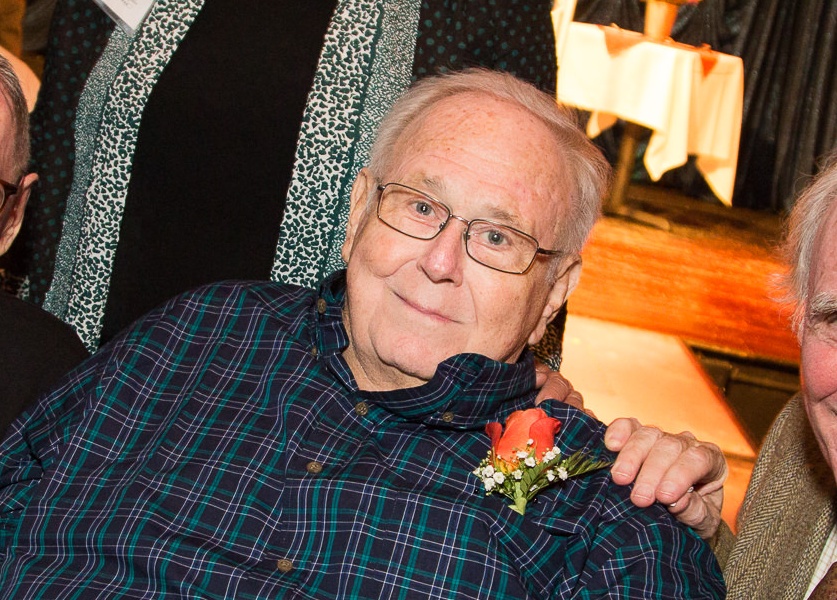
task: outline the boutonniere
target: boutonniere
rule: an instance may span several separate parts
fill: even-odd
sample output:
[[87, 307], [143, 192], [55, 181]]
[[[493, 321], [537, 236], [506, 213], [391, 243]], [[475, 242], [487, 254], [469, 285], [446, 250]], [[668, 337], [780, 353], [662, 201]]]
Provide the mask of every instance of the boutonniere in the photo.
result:
[[541, 408], [514, 411], [506, 420], [505, 431], [500, 423], [489, 423], [486, 427], [486, 432], [491, 441], [491, 449], [473, 473], [482, 480], [487, 495], [498, 493], [512, 500], [510, 507], [521, 515], [525, 514], [526, 504], [540, 491], [560, 481], [608, 466], [610, 461], [587, 458], [581, 451], [564, 458], [554, 442], [561, 425], [560, 421], [547, 415]]

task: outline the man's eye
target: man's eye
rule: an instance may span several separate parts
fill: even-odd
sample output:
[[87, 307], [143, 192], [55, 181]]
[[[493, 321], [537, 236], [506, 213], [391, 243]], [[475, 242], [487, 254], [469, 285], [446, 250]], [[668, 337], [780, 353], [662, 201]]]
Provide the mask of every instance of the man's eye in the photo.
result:
[[433, 207], [428, 202], [422, 201], [417, 201], [413, 203], [413, 208], [416, 214], [420, 216], [424, 216], [428, 217], [433, 215], [434, 213]]
[[808, 326], [813, 333], [819, 338], [832, 344], [837, 344], [837, 312], [830, 311], [826, 312], [817, 312], [808, 316], [807, 321]]
[[482, 237], [487, 244], [493, 246], [501, 246], [509, 243], [508, 237], [501, 231], [497, 230], [490, 230], [484, 232]]
[[809, 324], [816, 327], [833, 327], [837, 322], [837, 312], [833, 311], [814, 311], [808, 315]]

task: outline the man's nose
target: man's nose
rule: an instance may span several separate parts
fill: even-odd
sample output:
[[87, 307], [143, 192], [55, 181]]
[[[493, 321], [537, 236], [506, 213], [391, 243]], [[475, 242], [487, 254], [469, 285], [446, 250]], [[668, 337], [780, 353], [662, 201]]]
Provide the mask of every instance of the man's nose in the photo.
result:
[[465, 247], [465, 234], [467, 230], [467, 221], [459, 217], [452, 216], [437, 236], [428, 242], [426, 250], [419, 260], [419, 265], [431, 280], [438, 282], [445, 281], [450, 281], [457, 284], [462, 282], [462, 271], [464, 262], [468, 260]]

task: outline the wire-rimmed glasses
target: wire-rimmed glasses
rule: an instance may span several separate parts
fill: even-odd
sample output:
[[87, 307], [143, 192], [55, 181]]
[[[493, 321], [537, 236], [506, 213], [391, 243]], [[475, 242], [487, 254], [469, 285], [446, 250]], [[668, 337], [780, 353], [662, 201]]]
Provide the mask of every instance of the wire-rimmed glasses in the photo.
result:
[[537, 255], [556, 256], [564, 253], [559, 250], [551, 250], [540, 248], [538, 241], [530, 235], [510, 226], [483, 219], [468, 220], [453, 214], [445, 204], [424, 192], [399, 183], [388, 183], [377, 187], [379, 194], [377, 216], [387, 226], [409, 237], [422, 240], [430, 240], [436, 237], [453, 218], [466, 225], [464, 236], [466, 253], [471, 259], [494, 270], [512, 274], [522, 274], [529, 270]]

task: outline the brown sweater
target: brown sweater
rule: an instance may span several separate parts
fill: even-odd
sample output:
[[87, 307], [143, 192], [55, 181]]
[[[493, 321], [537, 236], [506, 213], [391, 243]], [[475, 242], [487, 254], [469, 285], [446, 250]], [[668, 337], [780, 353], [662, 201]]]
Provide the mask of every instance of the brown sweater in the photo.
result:
[[788, 404], [774, 422], [760, 451], [746, 495], [738, 516], [738, 534], [735, 539], [726, 527], [719, 531], [714, 548], [723, 568], [728, 590], [728, 599], [757, 600], [803, 599], [826, 540], [836, 518], [834, 477], [822, 455], [809, 425], [801, 397], [796, 395]]

